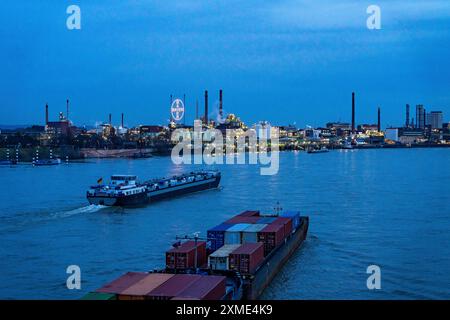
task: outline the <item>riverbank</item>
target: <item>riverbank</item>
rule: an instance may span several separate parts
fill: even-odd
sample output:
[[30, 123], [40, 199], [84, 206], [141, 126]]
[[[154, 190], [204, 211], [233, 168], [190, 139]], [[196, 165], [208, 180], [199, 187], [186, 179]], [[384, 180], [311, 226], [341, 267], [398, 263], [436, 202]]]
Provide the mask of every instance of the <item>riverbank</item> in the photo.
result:
[[[36, 148], [0, 148], [0, 161], [8, 160], [26, 163], [31, 163], [37, 157], [40, 159], [59, 158], [64, 161], [81, 161], [87, 159], [111, 159], [124, 158], [137, 159], [146, 158], [154, 156], [171, 156], [171, 148], [167, 147], [161, 147], [137, 149], [97, 149], [93, 148], [77, 149], [72, 146], [62, 146], [57, 148], [42, 147]], [[381, 145], [355, 145], [349, 150], [396, 149], [421, 148], [450, 148], [450, 144], [413, 144], [409, 145], [397, 144], [385, 144]], [[323, 147], [333, 150], [348, 149], [340, 145], [334, 145], [315, 144], [307, 146], [299, 145], [295, 146], [279, 145], [279, 151], [306, 151], [308, 147], [318, 148]]]

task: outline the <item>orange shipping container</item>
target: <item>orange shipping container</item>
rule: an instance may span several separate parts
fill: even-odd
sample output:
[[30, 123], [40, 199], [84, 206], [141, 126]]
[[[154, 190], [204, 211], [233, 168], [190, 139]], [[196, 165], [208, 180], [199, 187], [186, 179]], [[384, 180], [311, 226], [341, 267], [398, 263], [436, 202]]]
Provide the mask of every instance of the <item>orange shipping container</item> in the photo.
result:
[[118, 296], [118, 300], [144, 300], [146, 295], [153, 290], [173, 277], [173, 274], [155, 273], [151, 273], [146, 277], [141, 280], [120, 293]]
[[139, 272], [129, 272], [109, 283], [104, 286], [96, 291], [96, 292], [118, 294], [146, 277], [149, 273]]

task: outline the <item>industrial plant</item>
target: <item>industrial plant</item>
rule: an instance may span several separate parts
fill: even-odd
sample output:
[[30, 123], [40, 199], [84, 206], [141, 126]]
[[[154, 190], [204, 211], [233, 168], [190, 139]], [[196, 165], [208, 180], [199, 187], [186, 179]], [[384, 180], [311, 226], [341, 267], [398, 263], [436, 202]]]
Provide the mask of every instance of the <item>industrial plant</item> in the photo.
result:
[[[41, 150], [41, 157], [48, 157], [50, 153], [61, 158], [75, 159], [121, 157], [138, 158], [169, 154], [174, 144], [171, 140], [171, 134], [176, 129], [184, 129], [189, 134], [193, 134], [194, 125], [186, 124], [185, 109], [186, 94], [180, 99], [170, 95], [170, 120], [165, 124], [145, 124], [127, 128], [124, 122], [125, 114], [121, 113], [119, 124], [115, 124], [111, 112], [107, 116], [107, 120], [94, 127], [78, 126], [70, 120], [70, 102], [67, 98], [65, 112], [59, 111], [57, 121], [49, 118], [50, 106], [45, 104], [45, 122], [41, 125], [34, 125], [22, 128], [0, 128], [0, 160], [13, 163], [20, 161], [25, 162], [32, 162], [37, 149]], [[382, 130], [382, 122], [381, 107], [377, 108], [377, 123], [356, 123], [356, 93], [351, 93], [351, 122], [328, 122], [322, 127], [298, 128], [294, 125], [276, 126], [267, 121], [260, 121], [252, 125], [247, 125], [235, 114], [223, 114], [223, 91], [219, 89], [219, 110], [214, 119], [209, 108], [208, 91], [204, 91], [204, 115], [199, 115], [199, 104], [196, 100], [195, 121], [201, 121], [204, 132], [203, 142], [213, 142], [214, 138], [208, 136], [207, 129], [215, 129], [225, 132], [228, 128], [244, 134], [248, 129], [265, 130], [268, 134], [277, 131], [281, 150], [351, 149], [415, 147], [450, 147], [450, 132], [449, 123], [444, 122], [443, 111], [427, 111], [422, 103], [416, 106], [415, 117], [411, 117], [410, 105], [406, 104], [405, 124], [400, 127], [388, 127]]]

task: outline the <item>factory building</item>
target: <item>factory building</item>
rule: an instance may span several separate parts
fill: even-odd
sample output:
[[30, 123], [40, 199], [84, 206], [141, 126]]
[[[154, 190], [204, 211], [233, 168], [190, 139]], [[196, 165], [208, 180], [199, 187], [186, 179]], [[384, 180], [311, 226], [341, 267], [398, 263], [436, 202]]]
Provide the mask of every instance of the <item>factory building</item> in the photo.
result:
[[420, 129], [424, 129], [426, 124], [426, 114], [425, 109], [423, 105], [417, 105], [416, 108], [416, 125], [415, 127]]
[[442, 129], [443, 127], [443, 112], [441, 111], [433, 111], [429, 113], [427, 113], [426, 118], [426, 125], [430, 127], [432, 129]]
[[62, 111], [59, 114], [59, 120], [57, 121], [49, 121], [49, 109], [48, 104], [46, 104], [45, 109], [45, 130], [46, 134], [56, 136], [68, 137], [71, 133], [71, 124], [69, 118], [68, 120], [69, 108], [69, 100], [67, 100], [67, 108], [66, 115], [64, 115]]

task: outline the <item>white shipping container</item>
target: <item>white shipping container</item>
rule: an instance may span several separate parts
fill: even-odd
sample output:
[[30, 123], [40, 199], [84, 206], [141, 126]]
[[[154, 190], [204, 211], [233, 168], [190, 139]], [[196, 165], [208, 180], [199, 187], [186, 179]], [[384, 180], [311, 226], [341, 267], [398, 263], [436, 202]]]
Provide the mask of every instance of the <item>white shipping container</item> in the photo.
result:
[[251, 224], [240, 223], [242, 224], [237, 224], [230, 228], [226, 230], [225, 235], [225, 244], [241, 244], [242, 242], [242, 232]]
[[238, 248], [240, 247], [240, 244], [236, 244], [232, 245], [225, 245], [213, 253], [208, 257], [208, 266], [213, 270], [228, 270], [229, 268], [229, 255]]
[[242, 232], [242, 244], [249, 243], [254, 243], [258, 242], [258, 239], [257, 234], [267, 226], [267, 224], [253, 224], [249, 226]]
[[225, 244], [241, 244], [241, 232], [226, 232], [225, 235]]

